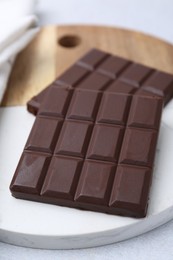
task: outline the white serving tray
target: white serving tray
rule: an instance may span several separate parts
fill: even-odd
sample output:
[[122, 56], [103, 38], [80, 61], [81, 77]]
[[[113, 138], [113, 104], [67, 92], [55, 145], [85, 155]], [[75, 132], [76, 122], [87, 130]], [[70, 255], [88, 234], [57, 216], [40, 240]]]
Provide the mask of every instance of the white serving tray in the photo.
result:
[[148, 213], [147, 217], [142, 219], [136, 219], [86, 211], [22, 200], [13, 198], [10, 193], [9, 188], [10, 183], [28, 135], [34, 121], [34, 117], [26, 111], [25, 107], [0, 108], [0, 240], [7, 243], [34, 248], [60, 249], [83, 248], [102, 245], [110, 243], [116, 242], [136, 236], [157, 227], [173, 218], [173, 101], [171, 101], [164, 110], [157, 149], [153, 181], [151, 189]]

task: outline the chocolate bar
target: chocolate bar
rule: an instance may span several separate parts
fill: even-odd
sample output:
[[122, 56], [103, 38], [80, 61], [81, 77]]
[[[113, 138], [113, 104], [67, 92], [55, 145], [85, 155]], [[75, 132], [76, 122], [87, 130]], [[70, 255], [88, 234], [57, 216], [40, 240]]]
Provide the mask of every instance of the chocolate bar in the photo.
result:
[[[36, 96], [31, 99], [27, 104], [28, 111], [36, 115], [43, 99], [44, 95], [46, 95], [47, 90], [55, 85], [68, 86], [74, 88], [78, 88], [79, 82], [90, 75], [90, 81], [87, 81], [83, 86], [83, 88], [97, 90], [95, 89], [111, 91], [119, 93], [126, 93], [141, 95], [145, 95], [160, 96], [164, 98], [165, 106], [173, 96], [173, 75], [145, 66], [117, 56], [111, 55], [105, 52], [96, 49], [92, 49], [83, 57], [79, 60], [60, 76], [49, 86], [41, 92]], [[95, 84], [95, 81], [103, 81], [103, 86]], [[110, 85], [108, 84], [104, 86], [104, 80], [110, 81], [113, 83]]]
[[[147, 211], [149, 193], [152, 177], [155, 153], [163, 104], [163, 99], [159, 97], [133, 95], [128, 92], [123, 94], [118, 92], [119, 87], [128, 85], [124, 81], [120, 81], [115, 84], [110, 78], [110, 74], [96, 72], [88, 73], [97, 63], [93, 61], [87, 66], [80, 60], [80, 65], [82, 69], [78, 72], [78, 67], [73, 68], [78, 74], [64, 74], [53, 87], [48, 88], [46, 94], [41, 103], [38, 113], [10, 186], [11, 193], [14, 197], [18, 198], [94, 211], [118, 215], [142, 218], [146, 215]], [[124, 61], [117, 68], [117, 73], [129, 65]], [[72, 82], [79, 87], [72, 88], [69, 82]]]

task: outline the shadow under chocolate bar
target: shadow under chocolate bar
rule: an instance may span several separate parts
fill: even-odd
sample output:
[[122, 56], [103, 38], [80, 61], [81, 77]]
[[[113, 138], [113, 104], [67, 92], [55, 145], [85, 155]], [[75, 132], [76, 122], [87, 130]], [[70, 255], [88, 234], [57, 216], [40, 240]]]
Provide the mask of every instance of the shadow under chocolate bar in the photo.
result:
[[47, 90], [55, 85], [66, 86], [73, 88], [78, 88], [79, 83], [82, 81], [84, 89], [102, 90], [112, 92], [130, 94], [159, 96], [164, 98], [165, 106], [173, 96], [173, 75], [139, 64], [123, 58], [106, 53], [97, 49], [92, 49], [61, 75], [49, 86], [42, 91], [36, 96], [31, 99], [27, 104], [27, 110], [36, 116], [43, 99], [46, 94]]
[[[48, 89], [41, 103], [38, 113], [10, 186], [11, 193], [14, 197], [75, 208], [125, 216], [142, 218], [146, 215], [154, 162], [157, 141], [163, 104], [163, 98], [150, 96], [132, 95], [128, 90], [126, 94], [117, 93], [117, 87], [126, 89], [127, 83], [125, 79], [114, 82], [113, 78], [97, 71], [90, 74], [86, 68], [80, 64], [80, 73], [76, 64], [78, 73], [84, 76], [78, 82], [78, 87], [72, 88], [66, 83], [66, 87], [63, 81], [63, 75], [59, 78], [58, 82]], [[133, 68], [125, 61], [117, 67], [117, 71], [126, 67]], [[75, 74], [71, 73], [70, 81], [76, 82]], [[143, 80], [142, 74], [139, 74], [138, 82]], [[113, 91], [107, 91], [108, 87]], [[150, 76], [151, 71], [147, 69]], [[127, 75], [131, 74], [126, 70]], [[101, 70], [101, 64], [98, 69]]]

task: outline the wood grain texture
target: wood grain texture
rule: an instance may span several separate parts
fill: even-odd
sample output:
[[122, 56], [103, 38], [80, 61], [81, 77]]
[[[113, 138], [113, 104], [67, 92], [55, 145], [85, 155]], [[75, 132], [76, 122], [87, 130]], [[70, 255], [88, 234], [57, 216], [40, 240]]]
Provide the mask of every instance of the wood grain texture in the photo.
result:
[[[18, 56], [15, 63], [9, 80], [8, 87], [3, 100], [2, 105], [3, 106], [24, 105], [30, 98], [38, 93], [50, 83], [69, 66], [74, 62], [82, 55], [91, 48], [95, 47], [108, 52], [124, 57], [167, 72], [173, 73], [173, 46], [159, 39], [137, 32], [121, 29], [109, 27], [85, 26], [51, 26], [42, 28], [40, 32], [37, 36]], [[65, 36], [73, 36], [71, 35], [79, 36], [80, 42], [77, 46], [69, 48], [61, 46], [58, 42], [58, 40]]]

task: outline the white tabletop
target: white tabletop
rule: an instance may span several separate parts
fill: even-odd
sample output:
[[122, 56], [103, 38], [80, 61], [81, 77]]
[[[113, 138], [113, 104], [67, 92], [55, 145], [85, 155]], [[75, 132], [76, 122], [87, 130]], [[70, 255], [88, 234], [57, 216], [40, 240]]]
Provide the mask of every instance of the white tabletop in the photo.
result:
[[[55, 24], [76, 24], [81, 23], [118, 26], [137, 30], [157, 36], [173, 43], [173, 32], [172, 28], [173, 20], [173, 0], [147, 0], [143, 1], [135, 0], [80, 0], [65, 0], [61, 1], [53, 0], [39, 0], [37, 8], [37, 13], [40, 20], [40, 25]], [[17, 247], [1, 243], [0, 244], [0, 259], [4, 260], [27, 259], [52, 259], [71, 259], [116, 259], [120, 260], [133, 259], [137, 259], [144, 260], [148, 259], [153, 260], [157, 259], [172, 260], [173, 258], [173, 220], [165, 225], [141, 236], [119, 243], [97, 248], [78, 250], [40, 250]]]

